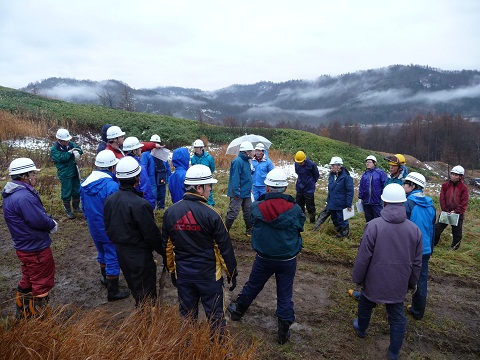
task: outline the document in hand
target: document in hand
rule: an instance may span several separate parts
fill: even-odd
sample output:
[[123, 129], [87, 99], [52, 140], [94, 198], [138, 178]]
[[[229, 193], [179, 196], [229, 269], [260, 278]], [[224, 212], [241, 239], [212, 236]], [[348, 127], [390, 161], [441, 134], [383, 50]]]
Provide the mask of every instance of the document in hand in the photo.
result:
[[448, 224], [454, 226], [458, 226], [459, 216], [459, 214], [451, 213], [452, 214], [442, 211], [439, 218], [439, 222], [444, 224]]
[[343, 219], [346, 220], [354, 216], [355, 214], [354, 209], [352, 206], [351, 211], [348, 211], [348, 208], [343, 209]]
[[356, 203], [357, 211], [358, 213], [362, 213], [364, 212], [362, 200], [359, 199]]

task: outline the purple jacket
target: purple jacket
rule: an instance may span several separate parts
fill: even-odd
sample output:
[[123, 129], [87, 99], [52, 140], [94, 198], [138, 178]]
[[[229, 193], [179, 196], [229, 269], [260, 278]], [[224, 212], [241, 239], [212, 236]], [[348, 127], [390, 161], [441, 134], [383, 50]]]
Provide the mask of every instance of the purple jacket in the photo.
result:
[[47, 213], [36, 190], [28, 184], [17, 181], [13, 181], [7, 183], [2, 192], [4, 213], [4, 218], [12, 237], [15, 249], [23, 251], [32, 252], [40, 251], [50, 246], [51, 242], [49, 231], [55, 227], [55, 222]]
[[422, 263], [423, 246], [422, 241], [422, 233], [418, 227], [406, 217], [406, 211], [403, 203], [397, 204], [387, 204], [381, 212], [381, 217], [371, 220], [366, 224], [355, 262], [352, 278], [355, 283], [363, 286], [362, 292], [366, 298], [375, 303], [402, 303], [409, 288], [414, 288], [418, 281]]
[[374, 169], [370, 170], [366, 170], [362, 176], [360, 183], [358, 195], [359, 199], [361, 199], [363, 204], [374, 205], [382, 205], [381, 195], [387, 179], [386, 173], [382, 170], [375, 167]]

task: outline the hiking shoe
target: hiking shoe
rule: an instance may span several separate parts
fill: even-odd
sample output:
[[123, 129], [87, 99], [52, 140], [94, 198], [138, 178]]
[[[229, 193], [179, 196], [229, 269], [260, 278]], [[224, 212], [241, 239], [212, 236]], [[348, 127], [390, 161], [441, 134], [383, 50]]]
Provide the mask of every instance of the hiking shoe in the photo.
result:
[[411, 316], [416, 320], [421, 320], [421, 318], [419, 318], [419, 317], [415, 315], [411, 312], [412, 306], [411, 304], [410, 304], [406, 306], [407, 313]]
[[354, 299], [358, 301], [361, 293], [360, 291], [357, 291], [353, 289], [349, 289], [348, 291], [348, 295]]
[[250, 228], [246, 230], [246, 235], [247, 237], [251, 237], [252, 235], [252, 228]]
[[365, 338], [366, 334], [365, 331], [360, 331], [358, 324], [358, 318], [355, 318], [353, 321], [353, 327], [358, 337], [363, 338]]
[[451, 246], [451, 250], [455, 250], [454, 251], [458, 249], [459, 249], [461, 241], [457, 242], [456, 244], [452, 244]]

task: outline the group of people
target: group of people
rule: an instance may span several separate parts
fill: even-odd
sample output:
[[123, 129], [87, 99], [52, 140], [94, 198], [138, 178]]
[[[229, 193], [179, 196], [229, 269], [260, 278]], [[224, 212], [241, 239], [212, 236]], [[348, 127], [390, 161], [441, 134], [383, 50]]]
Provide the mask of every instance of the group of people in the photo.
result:
[[[315, 185], [319, 177], [318, 166], [301, 151], [295, 154], [296, 198], [286, 194], [288, 183], [285, 171], [274, 167], [263, 144], [241, 143], [238, 155], [231, 163], [228, 187], [229, 207], [224, 221], [214, 206], [213, 191], [215, 163], [212, 156], [205, 151], [203, 140], [193, 142], [194, 154], [191, 159], [186, 147], [177, 149], [171, 154], [175, 172], [171, 173], [160, 137], [154, 134], [148, 143], [142, 143], [135, 137], [124, 138], [125, 133], [117, 126], [104, 127], [105, 150], [100, 147], [95, 159], [95, 170], [81, 183], [76, 162], [83, 153], [66, 129], [59, 129], [56, 136], [58, 140], [51, 150], [62, 186], [62, 199], [67, 217], [83, 212], [96, 247], [102, 282], [107, 288], [107, 301], [121, 300], [132, 294], [136, 306], [154, 303], [157, 296], [157, 265], [152, 252], [156, 252], [163, 257], [163, 272], [168, 272], [177, 290], [181, 316], [197, 318], [200, 299], [214, 331], [225, 332], [223, 297], [224, 273], [233, 292], [237, 284], [237, 264], [229, 231], [241, 208], [247, 231], [256, 254], [248, 281], [236, 298], [227, 308], [233, 321], [240, 320], [270, 277], [275, 274], [277, 290], [278, 343], [284, 344], [290, 337], [290, 325], [294, 322], [293, 287], [298, 255], [302, 248], [302, 234], [307, 215], [316, 228], [330, 215], [340, 237], [349, 236], [349, 222], [343, 218], [343, 210], [352, 208], [354, 195], [353, 180], [340, 157], [334, 156], [330, 162], [327, 205], [316, 220]], [[353, 271], [353, 281], [363, 288], [361, 292], [354, 292], [358, 300], [358, 316], [352, 324], [358, 336], [365, 337], [372, 310], [379, 303], [387, 304], [391, 336], [388, 354], [391, 359], [398, 358], [406, 326], [403, 304], [408, 289], [415, 290], [408, 311], [416, 320], [423, 317], [426, 305], [429, 258], [446, 225], [436, 221], [436, 212], [432, 199], [423, 193], [427, 180], [418, 172], [408, 173], [403, 155], [389, 156], [390, 176], [377, 168], [375, 155], [365, 158], [366, 170], [360, 182], [359, 194], [367, 221]], [[50, 247], [50, 235], [58, 230], [58, 224], [46, 211], [35, 188], [37, 168], [30, 158], [12, 160], [9, 169], [10, 180], [2, 191], [4, 214], [18, 257], [22, 263], [22, 276], [16, 293], [16, 317], [36, 316], [48, 309], [48, 295], [54, 284], [55, 265]], [[442, 185], [440, 203], [442, 211], [461, 215], [458, 224], [452, 225], [453, 249], [459, 249], [462, 233], [463, 215], [468, 205], [468, 190], [463, 182], [464, 170], [460, 165], [451, 169], [450, 180]], [[173, 183], [177, 192], [170, 190], [173, 204], [165, 210], [161, 231], [155, 222], [154, 208], [165, 208], [166, 186]], [[119, 290], [120, 269], [131, 292]]]

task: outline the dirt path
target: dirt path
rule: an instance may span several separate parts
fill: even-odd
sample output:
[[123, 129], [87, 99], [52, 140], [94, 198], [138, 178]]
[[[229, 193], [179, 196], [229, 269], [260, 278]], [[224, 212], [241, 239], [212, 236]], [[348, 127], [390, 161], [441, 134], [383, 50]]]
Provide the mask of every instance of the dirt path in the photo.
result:
[[[300, 254], [294, 290], [296, 321], [292, 326], [292, 339], [286, 346], [279, 346], [275, 343], [277, 326], [275, 317], [276, 295], [274, 279], [270, 280], [250, 308], [242, 321], [238, 322], [229, 321], [229, 328], [232, 335], [248, 341], [255, 339], [260, 345], [259, 359], [384, 359], [389, 340], [385, 307], [379, 306], [375, 311], [366, 339], [358, 339], [352, 330], [351, 323], [356, 314], [356, 302], [348, 297], [346, 292], [351, 286], [351, 265], [327, 263], [310, 254]], [[423, 359], [477, 359], [480, 352], [480, 325], [479, 284], [468, 280], [432, 274], [429, 284], [429, 301], [426, 316], [422, 321], [409, 320], [402, 358]], [[84, 221], [80, 219], [69, 221], [63, 220], [60, 224], [62, 231], [54, 235], [54, 254], [57, 270], [55, 287], [51, 294], [52, 306], [71, 303], [80, 308], [106, 307], [112, 311], [127, 310], [133, 307], [132, 297], [113, 303], [106, 302], [106, 289], [99, 283], [100, 273], [95, 259], [96, 251]], [[9, 234], [3, 219], [3, 213], [0, 214], [0, 312], [2, 317], [13, 314], [15, 289], [20, 276], [19, 264], [14, 252]], [[248, 244], [235, 242], [235, 248], [239, 266], [238, 287], [233, 293], [226, 291], [226, 304], [238, 294], [248, 277], [254, 255]], [[176, 305], [176, 291], [168, 281], [163, 299], [168, 303]], [[126, 286], [123, 277], [120, 285]]]

